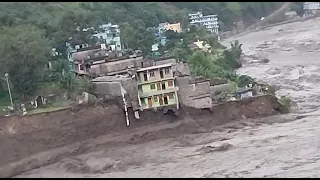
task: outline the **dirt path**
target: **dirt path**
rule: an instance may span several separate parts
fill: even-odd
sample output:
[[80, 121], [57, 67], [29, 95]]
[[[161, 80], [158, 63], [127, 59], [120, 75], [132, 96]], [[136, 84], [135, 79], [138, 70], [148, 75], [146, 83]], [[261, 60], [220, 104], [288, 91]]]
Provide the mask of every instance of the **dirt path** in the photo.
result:
[[[319, 49], [320, 34], [318, 30], [320, 26], [320, 18], [278, 26], [258, 32], [251, 33], [238, 38], [243, 45], [244, 54], [253, 55], [247, 58], [243, 68], [239, 69], [238, 73], [247, 74], [265, 82], [279, 86], [278, 95], [288, 95], [300, 105], [300, 115], [297, 119], [291, 114], [280, 116], [274, 116], [263, 119], [250, 120], [229, 124], [219, 128], [212, 132], [175, 135], [149, 142], [138, 144], [123, 144], [117, 147], [101, 146], [94, 151], [75, 157], [66, 158], [56, 163], [22, 174], [16, 177], [320, 177], [320, 144], [317, 138], [320, 134], [319, 112], [320, 60], [320, 53]], [[255, 61], [264, 57], [270, 58], [269, 64], [262, 64]], [[261, 122], [279, 122], [266, 124]]]

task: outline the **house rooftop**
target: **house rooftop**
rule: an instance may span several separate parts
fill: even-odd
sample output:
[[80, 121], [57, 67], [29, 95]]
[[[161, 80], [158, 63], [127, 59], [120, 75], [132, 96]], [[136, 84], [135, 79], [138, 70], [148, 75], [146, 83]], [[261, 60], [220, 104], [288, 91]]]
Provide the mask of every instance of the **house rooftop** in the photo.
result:
[[245, 93], [246, 92], [254, 90], [251, 88], [238, 88], [236, 91], [237, 94]]
[[116, 75], [114, 76], [106, 76], [98, 77], [92, 80], [92, 82], [118, 82], [130, 80], [132, 78], [125, 77], [127, 76], [120, 75]]
[[217, 15], [205, 15], [207, 16], [203, 16], [203, 18], [208, 17], [217, 17]]
[[137, 72], [140, 72], [150, 70], [162, 68], [169, 67], [173, 66], [172, 65], [172, 63], [167, 63], [169, 64], [165, 64], [154, 66], [143, 68], [137, 70]]
[[77, 50], [77, 52], [87, 51], [90, 50], [101, 49], [101, 45], [99, 44], [100, 45], [95, 45], [83, 48]]
[[202, 12], [198, 12], [194, 13], [189, 13], [189, 16], [198, 15], [202, 14]]

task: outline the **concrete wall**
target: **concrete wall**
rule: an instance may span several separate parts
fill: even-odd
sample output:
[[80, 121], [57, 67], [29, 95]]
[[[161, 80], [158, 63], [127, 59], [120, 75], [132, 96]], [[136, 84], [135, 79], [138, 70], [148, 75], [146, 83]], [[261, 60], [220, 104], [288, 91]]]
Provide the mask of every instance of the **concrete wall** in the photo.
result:
[[139, 109], [140, 109], [140, 107], [138, 99], [138, 90], [137, 81], [134, 79], [129, 79], [131, 80], [123, 81], [121, 82], [122, 86], [127, 92], [127, 94], [125, 96], [128, 101], [130, 101], [130, 103], [128, 103], [129, 106], [130, 104], [133, 109], [135, 111]]
[[121, 89], [122, 86], [125, 91], [125, 96], [128, 106], [133, 108], [134, 111], [138, 109], [139, 109], [138, 94], [138, 90], [137, 83], [135, 79], [127, 78], [121, 78], [112, 80], [112, 78], [111, 77], [115, 77], [115, 76], [104, 76], [106, 77], [110, 77], [110, 80], [111, 81], [102, 81], [103, 77], [99, 78], [101, 79], [101, 81], [96, 83], [94, 79], [93, 82], [95, 89], [95, 93], [100, 97], [102, 97], [106, 99], [111, 99], [122, 98]]
[[110, 62], [105, 63], [101, 64], [92, 65], [90, 71], [91, 73], [100, 74], [105, 74], [113, 72], [124, 71], [130, 66], [138, 67], [142, 67], [142, 64], [140, 63], [144, 62], [143, 58], [141, 57], [136, 57], [138, 58], [133, 58], [121, 60]]
[[180, 75], [185, 75], [189, 76], [191, 75], [190, 70], [190, 69], [187, 63], [178, 63], [174, 65], [173, 64], [172, 69], [174, 73], [175, 74], [179, 76]]
[[93, 85], [94, 83], [95, 92], [100, 96], [101, 96], [105, 97], [109, 99], [110, 98], [119, 97], [123, 96], [121, 94], [121, 82], [94, 82]]
[[177, 63], [177, 60], [174, 58], [169, 59], [163, 60], [155, 61], [154, 65], [157, 65], [170, 64], [170, 63], [175, 64]]
[[236, 86], [235, 84], [227, 83], [229, 84], [224, 84], [212, 86], [210, 86], [210, 93], [212, 96], [213, 97], [218, 94], [223, 93], [221, 92], [226, 92], [231, 93], [236, 91]]
[[186, 106], [188, 106], [196, 108], [211, 108], [212, 106], [212, 99], [210, 93], [210, 83], [206, 82], [190, 84], [190, 76], [187, 76], [183, 77], [178, 77], [176, 80], [176, 84], [179, 88], [178, 95], [180, 104]]

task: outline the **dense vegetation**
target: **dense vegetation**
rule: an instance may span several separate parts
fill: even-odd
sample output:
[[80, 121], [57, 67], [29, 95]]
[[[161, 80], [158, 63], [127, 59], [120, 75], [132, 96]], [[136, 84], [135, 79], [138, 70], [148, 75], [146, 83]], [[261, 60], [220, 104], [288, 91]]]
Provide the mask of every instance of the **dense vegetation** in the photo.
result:
[[[64, 69], [65, 65], [58, 59], [65, 59], [65, 42], [72, 39], [72, 43], [78, 43], [90, 41], [91, 32], [76, 31], [77, 27], [97, 27], [101, 24], [110, 22], [120, 24], [122, 41], [126, 46], [135, 49], [141, 49], [146, 54], [150, 52], [151, 44], [154, 42], [152, 33], [146, 31], [147, 27], [157, 26], [161, 22], [181, 22], [185, 28], [188, 24], [188, 13], [202, 10], [204, 14], [217, 14], [221, 22], [221, 30], [230, 30], [233, 26], [234, 21], [242, 20], [245, 22], [251, 23], [272, 12], [283, 4], [280, 2], [192, 2], [188, 3], [184, 2], [81, 2], [18, 2], [2, 2], [0, 6], [0, 60], [1, 66], [0, 73], [0, 77], [7, 71], [10, 75], [10, 80], [14, 96], [19, 99], [23, 97], [33, 95], [43, 86], [48, 87], [52, 86], [71, 90], [75, 90], [82, 83], [77, 83], [71, 75]], [[193, 71], [197, 74], [201, 74], [205, 68], [206, 76], [212, 76], [218, 74], [224, 77], [228, 76], [229, 70], [220, 69], [229, 67], [223, 64], [217, 65], [220, 60], [218, 55], [211, 63], [207, 63], [209, 57], [199, 52], [192, 54], [182, 50], [176, 43], [171, 43], [174, 54], [182, 59], [186, 59], [190, 58], [191, 65], [194, 63], [201, 63], [200, 65], [196, 65]], [[44, 68], [49, 60], [53, 60], [51, 56], [51, 48], [55, 47], [60, 54], [54, 58], [56, 60], [53, 72], [48, 72]], [[227, 59], [234, 56], [224, 52], [224, 57]], [[209, 39], [210, 44], [215, 43], [215, 48], [218, 43]], [[6, 91], [6, 85], [0, 87], [1, 89]], [[201, 59], [201, 61], [194, 62], [194, 59]], [[302, 6], [297, 5], [297, 9]]]
[[[244, 86], [253, 81], [253, 79], [247, 76], [239, 76], [235, 74], [234, 69], [241, 67], [240, 57], [242, 53], [241, 44], [237, 41], [231, 44], [231, 48], [227, 49], [218, 42], [216, 38], [208, 33], [202, 28], [197, 28], [193, 27], [190, 31], [181, 33], [176, 33], [172, 31], [167, 31], [166, 34], [168, 41], [164, 47], [161, 47], [160, 51], [167, 52], [172, 56], [181, 61], [184, 61], [188, 63], [192, 74], [202, 76], [208, 78], [220, 78], [235, 82], [240, 86]], [[211, 47], [211, 51], [207, 52], [199, 49], [195, 49], [193, 50], [189, 48], [189, 44], [198, 40], [203, 41], [203, 45], [208, 43]]]

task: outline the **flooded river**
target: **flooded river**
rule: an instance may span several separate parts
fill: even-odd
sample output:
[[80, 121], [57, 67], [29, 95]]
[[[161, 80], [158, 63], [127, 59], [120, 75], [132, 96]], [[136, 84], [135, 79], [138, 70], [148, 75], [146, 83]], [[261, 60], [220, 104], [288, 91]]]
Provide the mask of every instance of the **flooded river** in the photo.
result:
[[[298, 103], [300, 110], [297, 117], [292, 114], [270, 117], [258, 120], [249, 120], [224, 127], [224, 130], [198, 134], [187, 134], [172, 138], [162, 139], [141, 144], [129, 145], [118, 147], [107, 147], [102, 151], [94, 152], [76, 157], [68, 158], [54, 164], [36, 169], [16, 177], [320, 177], [320, 135], [320, 114], [319, 110], [320, 104], [320, 31], [320, 18], [309, 20], [305, 22], [299, 22], [273, 27], [262, 31], [250, 33], [238, 38], [243, 45], [243, 50], [246, 55], [244, 65], [237, 73], [250, 75], [260, 81], [278, 86], [278, 95], [286, 95]], [[270, 63], [260, 63], [261, 58], [268, 58]], [[223, 43], [226, 43], [235, 39], [230, 39]], [[265, 125], [262, 121], [270, 122]]]

